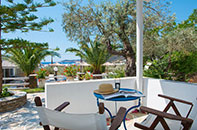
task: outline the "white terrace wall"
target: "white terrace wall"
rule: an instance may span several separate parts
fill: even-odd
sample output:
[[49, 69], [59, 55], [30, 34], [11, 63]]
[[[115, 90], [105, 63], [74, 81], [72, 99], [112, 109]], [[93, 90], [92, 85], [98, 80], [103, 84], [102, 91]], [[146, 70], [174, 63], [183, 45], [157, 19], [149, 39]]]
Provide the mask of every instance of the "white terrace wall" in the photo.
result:
[[[93, 94], [93, 91], [98, 88], [99, 85], [103, 83], [110, 83], [114, 85], [116, 80], [112, 79], [101, 79], [103, 80], [80, 81], [73, 82], [57, 83], [50, 83], [46, 84], [46, 106], [53, 109], [62, 103], [66, 101], [68, 101], [71, 103], [67, 109], [66, 107], [66, 112], [77, 113], [88, 113], [97, 112], [98, 110], [96, 103], [96, 99]], [[162, 94], [178, 98], [192, 102], [196, 100], [197, 96], [197, 84], [186, 83], [182, 82], [178, 82], [165, 80], [146, 78], [144, 78], [144, 81], [143, 94], [147, 97], [143, 98], [143, 105], [160, 110], [163, 110], [166, 105], [169, 101], [157, 96], [159, 95], [157, 94]], [[121, 87], [127, 88], [136, 89], [135, 77], [131, 77], [127, 78], [121, 78]], [[177, 105], [181, 113], [184, 116], [188, 110], [188, 106], [179, 103], [175, 104]], [[136, 102], [132, 101], [130, 102], [118, 102], [118, 107], [123, 106], [128, 108], [136, 104]], [[197, 111], [197, 105], [195, 106], [194, 107], [194, 119], [193, 117], [194, 122], [192, 126], [192, 130], [197, 130], [197, 119], [196, 115]], [[113, 113], [114, 115], [115, 111], [114, 102], [104, 102], [106, 107], [110, 109]]]
[[[103, 80], [99, 80], [79, 81], [74, 81], [58, 83], [47, 83], [45, 87], [46, 87], [46, 92], [45, 90], [46, 96], [46, 107], [53, 109], [55, 108], [62, 103], [66, 101], [70, 101], [70, 105], [66, 108], [66, 112], [75, 113], [91, 113], [98, 112], [98, 109], [96, 99], [94, 95], [93, 96], [93, 91], [98, 88], [99, 85], [103, 83], [111, 83], [114, 87], [115, 81], [114, 79], [101, 79]], [[121, 87], [135, 89], [135, 78], [129, 77], [125, 78], [120, 78]], [[104, 101], [105, 106], [110, 109], [110, 110], [114, 115], [115, 111], [114, 102]], [[129, 101], [127, 102], [118, 102], [118, 109], [120, 105], [128, 108], [136, 103], [135, 101]]]
[[[156, 79], [146, 78], [144, 78], [144, 93], [146, 96], [146, 98], [144, 98], [144, 105], [146, 105], [149, 107], [154, 108], [159, 110], [163, 110], [169, 100], [165, 100], [164, 98], [158, 97], [158, 94], [161, 94], [170, 96], [185, 100], [191, 102], [196, 101], [197, 97], [197, 84], [188, 83], [173, 81]], [[181, 114], [186, 115], [189, 109], [187, 105], [179, 104], [181, 103], [176, 103], [179, 109]], [[192, 126], [192, 130], [197, 130], [197, 116], [196, 118], [197, 110], [197, 103], [195, 107], [194, 105], [194, 114], [191, 114], [195, 117], [193, 118], [194, 122]]]

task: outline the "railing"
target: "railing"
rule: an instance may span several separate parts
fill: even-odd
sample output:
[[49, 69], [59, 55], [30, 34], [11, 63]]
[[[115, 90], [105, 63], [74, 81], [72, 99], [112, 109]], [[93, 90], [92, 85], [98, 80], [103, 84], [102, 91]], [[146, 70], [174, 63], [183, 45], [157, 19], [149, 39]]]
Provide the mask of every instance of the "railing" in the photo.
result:
[[57, 78], [65, 78], [65, 76], [63, 75], [59, 75], [55, 76], [54, 75], [50, 76], [46, 76], [45, 79], [47, 79], [54, 78], [52, 79]]
[[15, 86], [25, 86], [29, 85], [29, 82], [25, 82], [25, 80], [29, 80], [29, 77], [7, 77], [2, 79], [5, 81], [7, 80], [18, 81], [23, 81], [21, 82], [20, 82], [16, 83], [18, 82], [14, 83], [15, 82], [11, 83], [5, 83], [2, 85]]
[[108, 75], [109, 74], [104, 73], [102, 74], [93, 74], [93, 77], [101, 77], [106, 79]]

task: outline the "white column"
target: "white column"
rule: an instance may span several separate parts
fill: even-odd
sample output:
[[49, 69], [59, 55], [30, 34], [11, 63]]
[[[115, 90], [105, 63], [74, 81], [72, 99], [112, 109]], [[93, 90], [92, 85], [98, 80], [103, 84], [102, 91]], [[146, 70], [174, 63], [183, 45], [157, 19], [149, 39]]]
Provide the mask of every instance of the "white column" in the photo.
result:
[[136, 60], [137, 63], [136, 68], [136, 77], [137, 89], [141, 91], [142, 91], [143, 79], [143, 0], [136, 0], [137, 4], [137, 13], [136, 15], [137, 19], [136, 24], [137, 22], [136, 27], [136, 31], [137, 29], [136, 34], [137, 36], [136, 41], [137, 43], [136, 48], [137, 46], [136, 51], [136, 55], [137, 59]]

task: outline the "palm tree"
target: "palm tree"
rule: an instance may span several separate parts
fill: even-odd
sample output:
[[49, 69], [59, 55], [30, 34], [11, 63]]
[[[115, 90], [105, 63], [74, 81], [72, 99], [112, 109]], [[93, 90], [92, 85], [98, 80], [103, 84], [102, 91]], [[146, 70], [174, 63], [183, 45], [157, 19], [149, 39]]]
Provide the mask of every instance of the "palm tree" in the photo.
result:
[[101, 69], [102, 65], [103, 64], [110, 58], [111, 54], [108, 53], [107, 48], [105, 45], [96, 40], [94, 42], [90, 41], [89, 43], [82, 41], [78, 43], [79, 49], [74, 48], [70, 48], [66, 49], [66, 52], [72, 52], [76, 53], [76, 56], [78, 56], [82, 58], [84, 60], [89, 64], [90, 64], [93, 69], [93, 73], [95, 74], [99, 74], [101, 73]]
[[31, 43], [27, 41], [17, 39], [23, 44], [25, 44], [25, 47], [21, 48], [11, 48], [7, 50], [7, 52], [6, 59], [7, 59], [16, 64], [25, 74], [27, 77], [30, 74], [37, 68], [41, 61], [42, 60], [47, 56], [58, 56], [59, 58], [59, 54], [58, 53], [54, 51], [50, 51], [48, 48], [48, 44], [35, 43]]

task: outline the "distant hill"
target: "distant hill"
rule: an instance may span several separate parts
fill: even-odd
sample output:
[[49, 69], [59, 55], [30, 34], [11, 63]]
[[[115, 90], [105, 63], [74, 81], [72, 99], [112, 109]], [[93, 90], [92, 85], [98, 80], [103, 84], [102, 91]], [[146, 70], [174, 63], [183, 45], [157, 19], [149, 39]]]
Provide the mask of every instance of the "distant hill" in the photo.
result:
[[112, 63], [115, 62], [124, 61], [126, 59], [122, 56], [118, 56], [117, 55], [113, 56], [107, 61]]
[[80, 61], [80, 59], [68, 60], [66, 59], [59, 62], [76, 62]]
[[[106, 62], [115, 62], [124, 61], [125, 59], [125, 58], [121, 56], [115, 56], [117, 55], [113, 56]], [[58, 63], [69, 62], [80, 62], [80, 59], [76, 59], [70, 60], [66, 59], [61, 61]]]

